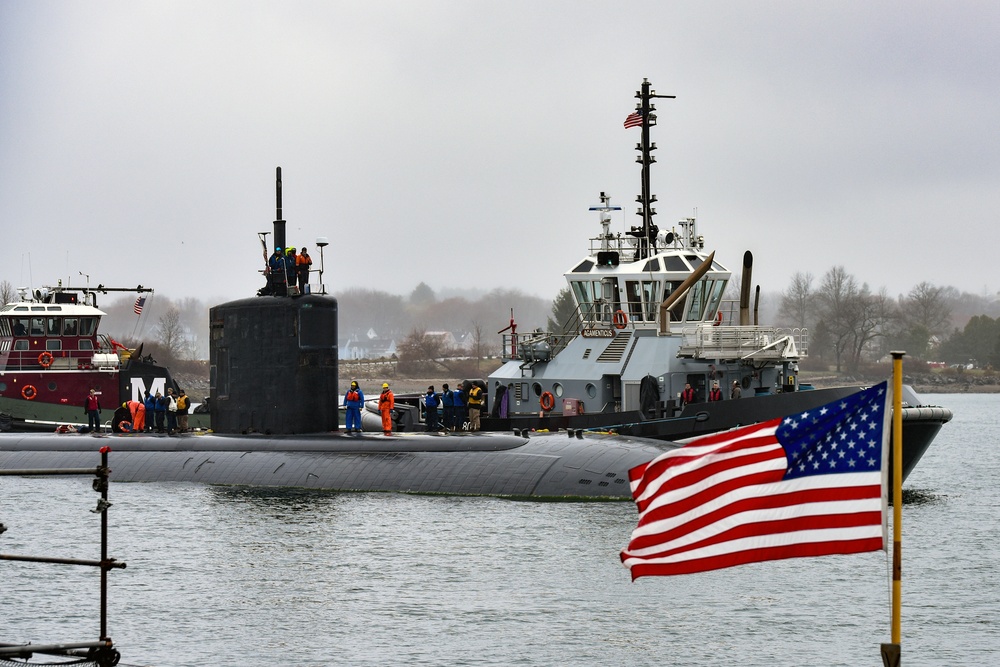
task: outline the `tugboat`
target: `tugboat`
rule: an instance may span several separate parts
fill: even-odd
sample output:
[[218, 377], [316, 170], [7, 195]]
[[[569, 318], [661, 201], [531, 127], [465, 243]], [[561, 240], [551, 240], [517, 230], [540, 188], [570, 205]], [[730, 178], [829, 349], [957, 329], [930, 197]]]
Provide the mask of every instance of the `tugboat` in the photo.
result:
[[[799, 362], [807, 356], [809, 341], [807, 329], [785, 329], [758, 325], [756, 305], [750, 310], [752, 255], [745, 252], [739, 301], [724, 299], [734, 274], [708, 251], [695, 219], [689, 217], [663, 233], [653, 222], [655, 197], [650, 190], [650, 166], [655, 162], [649, 130], [656, 125], [654, 99], [674, 96], [657, 95], [644, 79], [635, 113], [626, 121], [626, 127], [640, 126], [641, 193], [637, 198], [642, 224], [619, 234], [611, 231], [613, 213], [622, 210], [602, 191], [599, 204], [590, 208], [599, 215], [601, 232], [591, 240], [589, 253], [564, 274], [576, 305], [575, 318], [561, 331], [518, 334], [513, 318], [502, 339], [502, 366], [487, 379], [492, 408], [483, 430], [523, 430], [592, 429], [676, 441], [808, 410], [859, 390], [859, 386], [818, 389], [798, 385]], [[904, 474], [914, 467], [942, 425], [952, 418], [949, 409], [922, 406], [919, 397], [907, 386], [904, 398]]]
[[[63, 286], [61, 281], [55, 286], [34, 290], [20, 289], [18, 301], [0, 307], [0, 430], [53, 430], [60, 426], [85, 424], [84, 399], [92, 387], [98, 392], [102, 408], [108, 417], [125, 401], [142, 401], [146, 391], [164, 393], [167, 387], [179, 389], [169, 370], [142, 356], [142, 348], [130, 349], [99, 331], [100, 320], [106, 314], [97, 307], [97, 294], [112, 292], [136, 292], [142, 295], [153, 291], [147, 287], [117, 288], [101, 286], [92, 289]], [[202, 415], [191, 415], [192, 423]]]

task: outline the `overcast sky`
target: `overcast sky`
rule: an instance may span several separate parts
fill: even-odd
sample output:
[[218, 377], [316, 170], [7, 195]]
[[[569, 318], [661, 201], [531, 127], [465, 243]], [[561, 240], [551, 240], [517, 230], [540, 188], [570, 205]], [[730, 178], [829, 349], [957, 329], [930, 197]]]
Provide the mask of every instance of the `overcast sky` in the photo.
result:
[[747, 248], [755, 254], [754, 282], [766, 292], [784, 290], [796, 270], [820, 275], [838, 264], [872, 287], [898, 296], [923, 280], [979, 294], [1000, 291], [997, 220], [1000, 208], [1000, 2], [678, 2], [508, 1], [54, 2], [46, 0], [0, 0], [0, 206], [6, 259], [0, 278], [35, 287], [61, 279], [154, 287], [159, 294], [221, 301], [252, 296], [261, 284], [262, 253], [257, 232], [273, 230], [275, 167], [281, 166], [288, 244], [309, 247], [318, 266], [315, 238], [326, 235], [325, 282], [333, 293], [359, 285], [405, 295], [421, 280], [433, 287], [508, 287], [551, 299], [564, 284], [562, 274], [581, 259], [600, 226], [590, 208], [603, 190], [624, 207], [612, 230], [639, 223], [634, 201], [640, 187], [634, 148], [641, 131], [621, 126], [645, 76], [657, 92], [678, 97], [657, 102], [656, 157], [651, 179], [661, 229], [697, 213], [700, 231], [723, 264], [737, 271]]

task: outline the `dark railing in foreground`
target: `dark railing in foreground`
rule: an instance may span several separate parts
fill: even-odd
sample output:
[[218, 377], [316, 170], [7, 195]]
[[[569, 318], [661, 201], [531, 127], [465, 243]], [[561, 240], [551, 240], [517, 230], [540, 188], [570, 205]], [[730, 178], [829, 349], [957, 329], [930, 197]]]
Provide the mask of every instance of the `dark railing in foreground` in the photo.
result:
[[[0, 470], [0, 476], [37, 476], [94, 475], [93, 490], [101, 494], [96, 507], [92, 512], [101, 514], [101, 556], [99, 560], [23, 555], [0, 554], [0, 560], [100, 567], [100, 632], [99, 641], [44, 644], [0, 644], [0, 659], [28, 659], [34, 654], [69, 656], [90, 661], [102, 667], [112, 667], [118, 663], [120, 656], [107, 632], [107, 574], [112, 568], [124, 569], [126, 564], [108, 556], [108, 508], [112, 505], [108, 500], [109, 478], [108, 455], [111, 447], [105, 446], [100, 448], [101, 464], [97, 468], [15, 469]], [[0, 534], [7, 529], [0, 522]]]

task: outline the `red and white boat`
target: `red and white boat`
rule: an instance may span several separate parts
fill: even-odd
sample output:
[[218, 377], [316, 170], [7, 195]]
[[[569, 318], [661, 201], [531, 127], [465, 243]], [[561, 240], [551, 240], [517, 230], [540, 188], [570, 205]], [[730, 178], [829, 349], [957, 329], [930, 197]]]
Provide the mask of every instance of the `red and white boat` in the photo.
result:
[[[141, 357], [141, 348], [132, 351], [99, 330], [101, 320], [106, 314], [97, 307], [96, 295], [113, 291], [152, 292], [147, 288], [82, 288], [62, 287], [61, 282], [57, 287], [39, 289], [30, 294], [24, 288], [16, 301], [0, 307], [0, 430], [51, 430], [63, 424], [83, 425], [87, 422], [83, 401], [92, 387], [99, 394], [104, 422], [109, 423], [116, 408], [128, 400], [142, 401], [147, 391], [164, 393], [167, 387], [179, 389], [168, 369]], [[208, 415], [191, 414], [191, 426], [196, 428], [199, 417], [207, 423]]]

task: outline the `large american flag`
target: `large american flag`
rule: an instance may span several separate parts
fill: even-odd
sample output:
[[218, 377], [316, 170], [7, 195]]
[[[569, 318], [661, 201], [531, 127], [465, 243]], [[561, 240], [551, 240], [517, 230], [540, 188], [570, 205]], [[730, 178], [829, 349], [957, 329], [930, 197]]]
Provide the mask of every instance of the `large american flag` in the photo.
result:
[[637, 110], [626, 117], [624, 123], [624, 127], [627, 129], [633, 127], [643, 126], [643, 117]]
[[639, 511], [639, 522], [620, 558], [633, 576], [684, 574], [718, 569], [747, 563], [804, 556], [854, 553], [884, 549], [886, 504], [884, 465], [888, 456], [887, 383], [883, 383], [810, 411], [696, 439], [630, 471], [632, 493]]
[[135, 300], [133, 308], [135, 314], [140, 316], [146, 300], [146, 296], [140, 296]]

